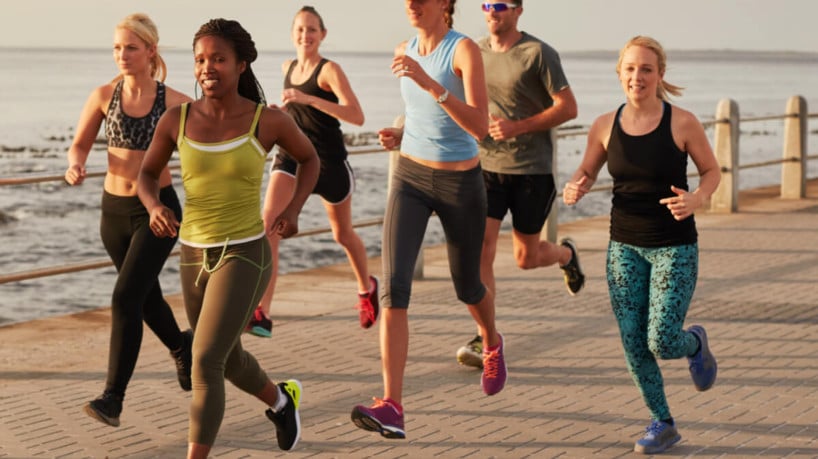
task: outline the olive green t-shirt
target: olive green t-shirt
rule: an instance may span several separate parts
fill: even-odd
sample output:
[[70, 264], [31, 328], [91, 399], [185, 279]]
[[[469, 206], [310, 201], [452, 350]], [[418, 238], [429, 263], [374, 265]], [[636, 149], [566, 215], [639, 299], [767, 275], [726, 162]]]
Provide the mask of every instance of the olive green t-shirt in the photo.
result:
[[[490, 42], [488, 36], [479, 41], [485, 68], [489, 102], [489, 113], [502, 118], [514, 120], [527, 118], [537, 114], [552, 106], [553, 102], [551, 95], [569, 87], [568, 82], [563, 71], [558, 53], [552, 47], [523, 31], [522, 38], [507, 52], [495, 52], [490, 49]], [[488, 136], [479, 144], [481, 165], [484, 170], [507, 174], [550, 174], [553, 154], [550, 131], [530, 132], [498, 143]]]

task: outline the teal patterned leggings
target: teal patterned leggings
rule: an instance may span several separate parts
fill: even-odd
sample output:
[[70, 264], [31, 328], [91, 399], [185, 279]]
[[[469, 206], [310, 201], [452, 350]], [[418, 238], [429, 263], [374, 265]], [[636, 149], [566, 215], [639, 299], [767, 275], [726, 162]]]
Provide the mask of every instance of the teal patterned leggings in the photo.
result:
[[628, 369], [654, 420], [665, 420], [671, 417], [664, 390], [664, 383], [657, 359], [676, 359], [694, 354], [699, 346], [696, 337], [682, 329], [696, 284], [698, 269], [698, 244], [653, 248], [644, 248], [610, 241], [607, 254], [607, 279], [613, 312], [618, 323]]

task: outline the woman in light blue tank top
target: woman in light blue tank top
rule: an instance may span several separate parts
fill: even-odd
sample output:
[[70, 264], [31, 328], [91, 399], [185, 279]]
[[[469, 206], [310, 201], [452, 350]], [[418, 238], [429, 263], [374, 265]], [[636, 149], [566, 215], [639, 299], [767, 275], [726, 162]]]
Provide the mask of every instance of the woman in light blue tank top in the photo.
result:
[[364, 430], [375, 431], [387, 438], [405, 438], [402, 401], [403, 376], [408, 352], [408, 311], [414, 267], [422, 243], [428, 220], [433, 213], [439, 217], [446, 235], [451, 274], [458, 299], [467, 305], [478, 326], [486, 346], [481, 384], [487, 396], [502, 391], [506, 378], [502, 339], [494, 324], [494, 296], [481, 282], [479, 268], [486, 214], [486, 197], [476, 142], [488, 133], [488, 101], [481, 53], [476, 43], [451, 28], [455, 0], [429, 0], [422, 2], [406, 0], [405, 5], [410, 24], [418, 30], [417, 36], [397, 47], [390, 69], [399, 79], [405, 107], [405, 123], [403, 128], [386, 128], [379, 132], [381, 144], [389, 150], [400, 149], [400, 158], [394, 174], [386, 208], [382, 248], [383, 274], [381, 344], [384, 387], [383, 399], [376, 397], [374, 406], [354, 406], [351, 416], [354, 423]]

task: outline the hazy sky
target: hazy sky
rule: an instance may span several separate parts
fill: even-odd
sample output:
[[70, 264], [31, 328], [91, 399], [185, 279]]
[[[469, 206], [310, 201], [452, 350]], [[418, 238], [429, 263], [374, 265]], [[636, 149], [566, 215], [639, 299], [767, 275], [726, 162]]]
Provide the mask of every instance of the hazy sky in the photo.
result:
[[[321, 49], [325, 51], [391, 51], [396, 44], [412, 35], [414, 31], [408, 26], [402, 0], [144, 0], [138, 2], [105, 0], [0, 0], [0, 17], [4, 18], [0, 31], [0, 47], [110, 47], [115, 24], [127, 14], [138, 11], [149, 14], [159, 26], [162, 47], [190, 49], [193, 35], [201, 24], [216, 16], [239, 20], [253, 36], [260, 50], [290, 50], [289, 31], [294, 12], [305, 4], [315, 6], [324, 18], [329, 34]], [[674, 2], [667, 0], [570, 0], [557, 2], [548, 0], [526, 0], [520, 28], [551, 44], [559, 51], [616, 50], [634, 34], [652, 35], [668, 49], [713, 49], [818, 51], [818, 0], [688, 0]], [[485, 26], [478, 0], [459, 0], [455, 17], [455, 28], [473, 37], [484, 36]]]

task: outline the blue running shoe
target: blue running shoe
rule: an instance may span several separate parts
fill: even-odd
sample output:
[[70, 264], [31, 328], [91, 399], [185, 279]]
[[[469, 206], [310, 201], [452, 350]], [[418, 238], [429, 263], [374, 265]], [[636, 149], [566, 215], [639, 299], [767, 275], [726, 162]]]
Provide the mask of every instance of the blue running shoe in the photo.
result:
[[653, 420], [650, 425], [646, 428], [646, 432], [644, 436], [634, 444], [634, 452], [645, 454], [654, 454], [663, 452], [679, 441], [681, 436], [673, 425], [661, 421]]
[[705, 391], [711, 388], [716, 380], [717, 372], [717, 362], [710, 350], [705, 330], [701, 325], [694, 325], [687, 330], [698, 338], [700, 344], [700, 348], [698, 352], [692, 356], [688, 357], [689, 369], [694, 385], [698, 391]]

